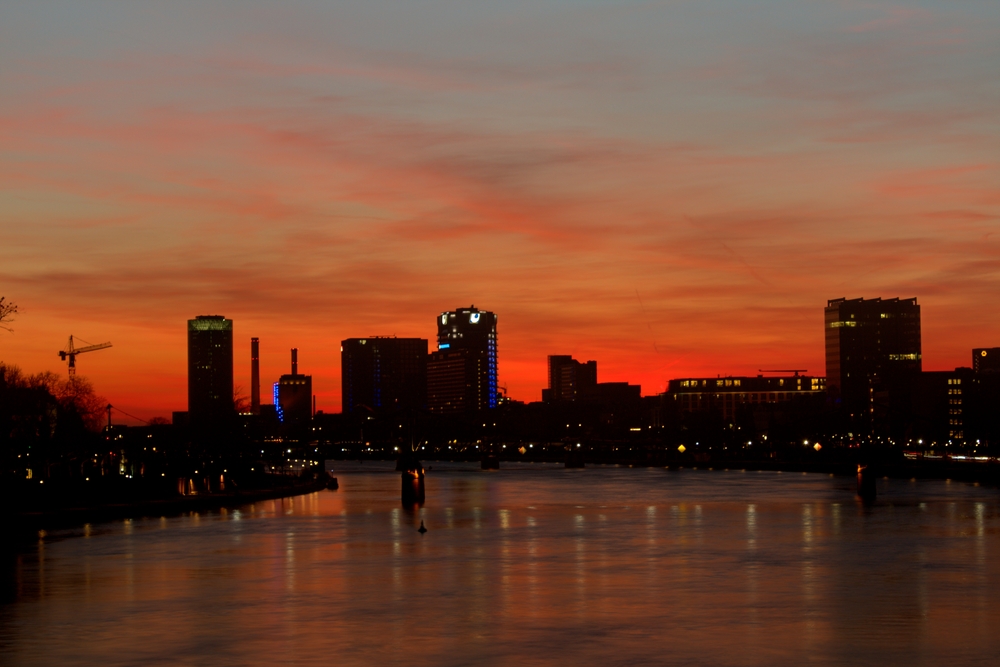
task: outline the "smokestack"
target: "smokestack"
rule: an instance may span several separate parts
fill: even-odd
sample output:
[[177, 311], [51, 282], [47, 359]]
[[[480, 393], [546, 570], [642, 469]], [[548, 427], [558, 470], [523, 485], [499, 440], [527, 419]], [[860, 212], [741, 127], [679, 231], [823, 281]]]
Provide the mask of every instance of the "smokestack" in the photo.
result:
[[254, 414], [260, 414], [260, 388], [259, 365], [259, 339], [254, 336], [251, 340], [251, 412]]
[[292, 348], [291, 352], [292, 370], [291, 375], [298, 375], [297, 370], [297, 352], [298, 352], [297, 348]]

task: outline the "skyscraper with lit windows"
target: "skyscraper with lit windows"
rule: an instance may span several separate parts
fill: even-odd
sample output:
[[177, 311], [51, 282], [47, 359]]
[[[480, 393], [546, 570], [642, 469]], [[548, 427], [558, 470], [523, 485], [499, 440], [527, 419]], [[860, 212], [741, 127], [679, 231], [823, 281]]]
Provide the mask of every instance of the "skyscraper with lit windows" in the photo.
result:
[[839, 403], [844, 412], [858, 423], [878, 426], [880, 422], [889, 426], [905, 423], [912, 408], [911, 394], [922, 369], [920, 308], [916, 298], [902, 299], [849, 299], [841, 298], [828, 301], [825, 311], [825, 327], [827, 390], [830, 396]]
[[430, 354], [427, 368], [428, 408], [433, 412], [449, 413], [472, 412], [495, 408], [498, 400], [497, 364], [497, 315], [489, 311], [481, 311], [474, 306], [441, 313], [438, 318], [438, 350]]
[[219, 422], [234, 414], [233, 378], [233, 322], [221, 315], [198, 316], [188, 322], [188, 409], [190, 422], [197, 427]]

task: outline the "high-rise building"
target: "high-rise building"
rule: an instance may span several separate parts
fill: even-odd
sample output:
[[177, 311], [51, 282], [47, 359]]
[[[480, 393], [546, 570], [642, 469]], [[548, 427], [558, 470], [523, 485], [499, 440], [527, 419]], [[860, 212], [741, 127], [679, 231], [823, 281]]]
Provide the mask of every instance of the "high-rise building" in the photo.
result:
[[438, 319], [438, 350], [430, 354], [427, 370], [428, 406], [432, 412], [474, 412], [496, 407], [498, 402], [497, 381], [497, 315], [489, 311], [481, 311], [471, 306], [442, 313]]
[[428, 407], [431, 412], [452, 414], [473, 411], [474, 402], [470, 388], [476, 384], [475, 367], [469, 360], [470, 355], [467, 349], [446, 349], [430, 353], [427, 365], [427, 387]]
[[971, 380], [972, 390], [971, 400], [967, 399], [969, 416], [966, 422], [966, 440], [971, 438], [984, 444], [995, 445], [1000, 444], [1000, 347], [992, 348], [977, 348], [973, 350], [973, 376]]
[[596, 390], [597, 380], [597, 362], [592, 360], [584, 363], [578, 361], [567, 355], [549, 355], [548, 360], [548, 371], [549, 387], [543, 391], [543, 401], [549, 402], [554, 401], [574, 400], [593, 397]]
[[255, 415], [260, 415], [260, 387], [259, 364], [259, 340], [256, 336], [251, 339], [251, 413]]
[[291, 425], [299, 425], [307, 423], [312, 417], [312, 376], [298, 373], [297, 348], [292, 348], [291, 353], [291, 374], [282, 375], [274, 386], [273, 390], [275, 406], [279, 420], [283, 423]]
[[880, 421], [890, 426], [904, 423], [912, 406], [911, 393], [922, 368], [920, 310], [916, 298], [902, 299], [840, 299], [829, 300], [825, 312], [825, 328], [827, 387], [830, 397], [839, 402], [845, 413], [858, 423], [871, 425]]
[[421, 410], [427, 407], [427, 378], [428, 340], [416, 338], [370, 337], [345, 339], [341, 343], [342, 381], [342, 410], [345, 414], [361, 410], [370, 410], [376, 412], [393, 412], [403, 410]]
[[188, 322], [188, 408], [190, 424], [198, 426], [220, 421], [232, 415], [234, 410], [233, 393], [233, 322], [220, 315], [198, 316]]
[[976, 423], [976, 406], [978, 396], [976, 379], [972, 370], [967, 368], [957, 368], [953, 371], [922, 372], [919, 377], [914, 394], [914, 415], [912, 433], [914, 438], [925, 440], [926, 444], [952, 442], [963, 443], [968, 437], [967, 431], [971, 421], [974, 430]]
[[1000, 347], [992, 348], [977, 348], [972, 351], [972, 367], [974, 372], [978, 374], [983, 373], [1000, 373]]

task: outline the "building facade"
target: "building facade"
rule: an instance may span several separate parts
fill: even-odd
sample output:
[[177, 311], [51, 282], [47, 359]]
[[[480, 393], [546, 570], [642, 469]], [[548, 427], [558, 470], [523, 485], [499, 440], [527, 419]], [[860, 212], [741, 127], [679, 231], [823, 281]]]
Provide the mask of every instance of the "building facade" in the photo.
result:
[[292, 348], [291, 353], [291, 374], [282, 375], [273, 387], [274, 404], [279, 421], [288, 425], [302, 425], [308, 423], [312, 416], [312, 404], [313, 396], [311, 375], [298, 374], [297, 348]]
[[357, 411], [388, 412], [425, 409], [427, 402], [428, 340], [416, 338], [370, 337], [345, 339], [341, 343], [342, 381], [342, 410], [346, 415]]
[[977, 348], [972, 351], [972, 367], [975, 373], [979, 374], [992, 373], [1000, 373], [1000, 347], [994, 347], [992, 348]]
[[438, 349], [429, 356], [427, 370], [428, 407], [431, 411], [444, 413], [473, 412], [494, 408], [498, 405], [497, 316], [494, 312], [480, 310], [472, 306], [442, 313], [438, 318]]
[[972, 380], [974, 391], [971, 400], [967, 399], [969, 418], [966, 419], [966, 440], [970, 439], [993, 446], [1000, 445], [1000, 348], [978, 348], [973, 350], [973, 376]]
[[543, 390], [543, 401], [547, 402], [558, 401], [572, 401], [585, 398], [592, 398], [596, 392], [597, 382], [597, 362], [592, 360], [584, 363], [578, 361], [567, 355], [549, 355], [548, 360], [548, 388]]
[[924, 440], [926, 444], [939, 444], [950, 443], [961, 444], [965, 442], [970, 421], [974, 423], [977, 392], [977, 385], [973, 370], [968, 368], [958, 368], [952, 371], [921, 372], [914, 397], [914, 432], [910, 438]]
[[826, 391], [826, 378], [796, 375], [779, 377], [743, 377], [687, 378], [669, 380], [667, 394], [675, 402], [680, 413], [714, 413], [727, 420], [733, 420], [740, 409], [745, 406], [755, 406], [787, 402], [803, 396], [818, 396]]
[[233, 379], [233, 322], [220, 315], [198, 316], [188, 322], [188, 419], [192, 425], [199, 426], [229, 418], [234, 412]]
[[840, 299], [829, 300], [825, 312], [825, 335], [827, 382], [830, 397], [856, 425], [890, 427], [907, 423], [912, 402], [912, 390], [922, 369], [920, 309], [916, 298], [902, 299]]
[[431, 412], [445, 414], [456, 414], [472, 411], [473, 399], [470, 389], [477, 381], [474, 364], [470, 363], [468, 350], [462, 349], [452, 350], [446, 349], [434, 352], [429, 355], [427, 367], [427, 390], [428, 408]]

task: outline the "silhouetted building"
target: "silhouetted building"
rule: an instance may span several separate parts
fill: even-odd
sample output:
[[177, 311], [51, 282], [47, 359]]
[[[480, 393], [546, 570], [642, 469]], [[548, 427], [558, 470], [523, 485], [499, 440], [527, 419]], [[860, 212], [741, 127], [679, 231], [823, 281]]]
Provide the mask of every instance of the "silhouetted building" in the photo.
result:
[[800, 396], [822, 395], [826, 387], [826, 378], [795, 375], [778, 377], [739, 377], [691, 378], [673, 379], [669, 381], [667, 394], [675, 401], [680, 413], [713, 413], [727, 420], [733, 420], [742, 407], [788, 402]]
[[497, 379], [497, 317], [495, 313], [479, 310], [473, 306], [442, 313], [438, 319], [438, 350], [430, 355], [427, 368], [428, 408], [433, 412], [451, 413], [462, 412], [474, 412], [496, 407], [498, 402]]
[[1000, 445], [1000, 346], [991, 348], [977, 348], [973, 350], [973, 377], [971, 381], [973, 389], [972, 395], [966, 398], [966, 440], [993, 446]]
[[310, 420], [312, 413], [312, 376], [299, 374], [297, 364], [297, 348], [292, 348], [291, 353], [291, 359], [292, 363], [291, 374], [282, 375], [274, 386], [274, 403], [279, 420], [284, 424], [293, 425], [301, 425], [306, 423]]
[[251, 413], [255, 415], [260, 415], [260, 386], [259, 363], [259, 339], [254, 336], [251, 340]]
[[427, 382], [428, 340], [417, 338], [371, 337], [346, 339], [341, 342], [342, 382], [342, 411], [349, 414], [359, 410], [367, 410], [375, 412], [388, 412], [425, 409], [427, 404]]
[[829, 300], [825, 313], [825, 328], [827, 383], [830, 396], [858, 426], [898, 432], [909, 420], [912, 403], [912, 390], [922, 369], [920, 311], [916, 298], [904, 299], [841, 299]]
[[975, 421], [977, 389], [973, 370], [968, 368], [958, 368], [953, 371], [921, 372], [914, 395], [914, 431], [911, 437], [924, 440], [926, 444], [950, 442], [960, 444], [967, 440], [967, 427], [970, 421]]
[[607, 382], [605, 383], [598, 383], [594, 386], [593, 397], [598, 401], [605, 404], [638, 402], [641, 397], [641, 385], [633, 385], [627, 382]]
[[589, 361], [582, 363], [567, 355], [549, 355], [548, 360], [548, 375], [549, 385], [547, 389], [543, 389], [543, 401], [548, 402], [566, 400], [572, 401], [577, 399], [593, 397], [597, 387], [597, 361]]
[[469, 351], [464, 349], [453, 350], [445, 349], [430, 354], [427, 366], [427, 384], [428, 406], [431, 412], [452, 414], [470, 411], [473, 404], [471, 388], [477, 381], [473, 365], [469, 360]]
[[972, 367], [975, 373], [1000, 373], [1000, 347], [994, 347], [992, 348], [977, 348], [972, 351]]
[[188, 321], [188, 410], [190, 423], [196, 427], [228, 418], [234, 414], [233, 389], [233, 321], [220, 316], [200, 316]]

